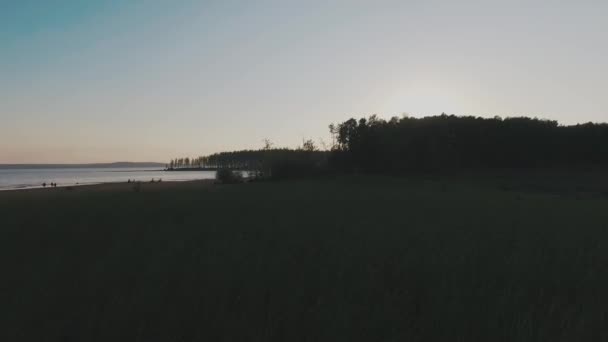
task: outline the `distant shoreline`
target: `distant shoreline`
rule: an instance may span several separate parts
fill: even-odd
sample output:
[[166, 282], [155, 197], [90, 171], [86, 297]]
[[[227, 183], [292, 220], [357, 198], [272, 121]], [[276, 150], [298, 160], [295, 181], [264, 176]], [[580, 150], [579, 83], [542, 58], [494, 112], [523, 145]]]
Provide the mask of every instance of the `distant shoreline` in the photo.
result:
[[118, 167], [114, 168], [44, 168], [22, 169], [18, 168], [8, 169], [0, 169], [0, 191], [11, 191], [41, 188], [49, 188], [52, 183], [54, 187], [68, 187], [94, 184], [113, 183], [131, 183], [135, 182], [150, 183], [153, 179], [156, 183], [160, 180], [167, 182], [172, 181], [180, 182], [192, 180], [207, 179], [211, 179], [215, 178], [215, 171], [195, 170], [192, 172], [178, 172], [172, 173], [161, 167]]
[[210, 185], [214, 183], [215, 179], [203, 179], [199, 180], [177, 180], [157, 182], [151, 183], [153, 182], [113, 182], [91, 183], [85, 183], [73, 185], [66, 185], [54, 187], [32, 187], [14, 188], [0, 189], [0, 196], [13, 193], [28, 194], [36, 195], [41, 194], [76, 191], [80, 192], [126, 190], [132, 191], [134, 186], [138, 184], [141, 190], [154, 189], [164, 189], [201, 184]]
[[[178, 168], [168, 169], [164, 169], [164, 171], [170, 172], [177, 171], [181, 172], [188, 171], [216, 171], [220, 168], [214, 167], [204, 167], [200, 168]], [[231, 170], [240, 171], [238, 170], [244, 171], [243, 169], [237, 168], [231, 168]]]
[[150, 162], [117, 162], [113, 163], [101, 163], [79, 164], [0, 164], [0, 169], [63, 169], [86, 168], [125, 168], [129, 167], [156, 168], [165, 168], [166, 164], [162, 163]]

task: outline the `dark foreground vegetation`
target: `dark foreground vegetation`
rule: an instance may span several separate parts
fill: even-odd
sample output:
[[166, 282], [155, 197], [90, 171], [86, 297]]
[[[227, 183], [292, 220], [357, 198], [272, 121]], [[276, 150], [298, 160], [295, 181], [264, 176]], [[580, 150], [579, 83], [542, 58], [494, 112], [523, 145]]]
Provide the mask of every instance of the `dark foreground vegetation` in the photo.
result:
[[562, 177], [522, 177], [506, 170], [504, 176], [486, 175], [448, 179], [425, 176], [405, 179], [362, 176], [310, 181], [260, 182], [236, 185], [195, 185], [143, 184], [140, 190], [89, 191], [85, 188], [18, 193], [0, 193], [0, 266], [3, 274], [0, 283], [0, 341], [599, 341], [608, 339], [608, 225], [608, 190], [602, 173], [569, 174], [569, 183]]

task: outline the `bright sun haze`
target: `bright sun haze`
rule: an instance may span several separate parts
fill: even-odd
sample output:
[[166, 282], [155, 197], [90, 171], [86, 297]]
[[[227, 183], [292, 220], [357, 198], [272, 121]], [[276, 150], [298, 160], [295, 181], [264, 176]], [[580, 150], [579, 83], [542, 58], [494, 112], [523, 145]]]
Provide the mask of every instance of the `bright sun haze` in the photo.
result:
[[0, 6], [0, 163], [40, 163], [132, 161], [165, 161], [180, 154], [194, 156], [226, 150], [261, 147], [264, 137], [278, 145], [294, 147], [305, 138], [328, 140], [328, 124], [375, 113], [385, 117], [407, 113], [418, 116], [446, 113], [486, 116], [538, 116], [566, 124], [608, 120], [606, 88], [608, 46], [605, 42], [608, 29], [608, 4], [595, 1], [291, 1], [168, 1], [164, 0], [108, 1], [63, 0], [51, 1], [1, 1]]

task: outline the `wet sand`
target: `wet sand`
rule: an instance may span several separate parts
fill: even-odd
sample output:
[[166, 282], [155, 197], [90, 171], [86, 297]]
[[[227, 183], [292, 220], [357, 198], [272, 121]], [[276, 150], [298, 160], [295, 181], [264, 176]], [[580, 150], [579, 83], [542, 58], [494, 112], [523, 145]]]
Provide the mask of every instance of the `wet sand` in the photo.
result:
[[54, 188], [50, 187], [0, 191], [0, 199], [22, 198], [26, 197], [30, 198], [45, 197], [51, 197], [62, 194], [76, 194], [83, 195], [101, 193], [110, 193], [149, 192], [157, 192], [161, 191], [200, 188], [208, 187], [214, 184], [215, 180], [209, 179], [204, 180], [184, 181], [145, 182], [133, 183], [122, 182], [120, 183], [109, 183], [86, 185], [59, 187]]

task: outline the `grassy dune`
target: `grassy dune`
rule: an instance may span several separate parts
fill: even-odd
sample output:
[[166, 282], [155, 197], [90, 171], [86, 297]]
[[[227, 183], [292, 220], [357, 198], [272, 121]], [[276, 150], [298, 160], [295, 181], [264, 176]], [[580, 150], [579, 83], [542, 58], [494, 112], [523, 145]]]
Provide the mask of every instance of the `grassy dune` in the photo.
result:
[[354, 177], [330, 180], [257, 183], [221, 186], [198, 183], [173, 185], [143, 184], [139, 193], [125, 186], [43, 190], [0, 194], [0, 270], [0, 341], [483, 341], [575, 341], [608, 340], [608, 199], [602, 194], [527, 191], [485, 182]]

